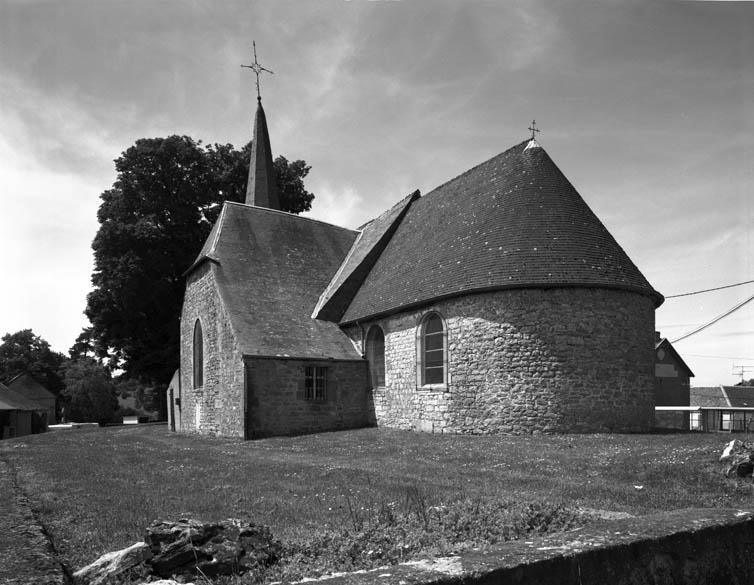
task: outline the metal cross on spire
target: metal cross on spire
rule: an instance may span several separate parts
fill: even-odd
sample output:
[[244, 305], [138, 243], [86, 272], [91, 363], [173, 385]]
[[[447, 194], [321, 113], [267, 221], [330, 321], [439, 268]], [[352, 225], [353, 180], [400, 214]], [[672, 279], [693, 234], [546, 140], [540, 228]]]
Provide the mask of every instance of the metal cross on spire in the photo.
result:
[[256, 77], [257, 99], [261, 100], [260, 92], [259, 79], [259, 74], [263, 71], [274, 75], [274, 72], [259, 65], [257, 58], [256, 50], [255, 41], [253, 41], [254, 63], [251, 65], [241, 65], [242, 68], [249, 68], [255, 73]]
[[539, 133], [541, 131], [540, 130], [536, 128], [536, 121], [532, 120], [531, 126], [527, 129], [532, 132], [531, 140], [535, 140], [535, 133]]

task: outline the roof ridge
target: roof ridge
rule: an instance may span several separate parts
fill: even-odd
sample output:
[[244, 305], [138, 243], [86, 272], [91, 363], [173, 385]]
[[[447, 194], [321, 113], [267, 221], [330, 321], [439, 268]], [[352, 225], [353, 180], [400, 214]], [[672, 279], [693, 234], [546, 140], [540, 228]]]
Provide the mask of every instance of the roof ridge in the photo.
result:
[[[495, 155], [472, 167], [452, 178], [437, 186], [422, 197], [427, 197], [446, 186], [451, 184], [465, 176], [475, 171], [486, 164], [515, 150], [530, 142], [530, 139], [527, 139]], [[544, 147], [539, 146], [544, 152]]]
[[318, 313], [326, 303], [328, 299], [328, 293], [335, 289], [335, 283], [337, 282], [339, 277], [344, 271], [349, 259], [351, 258], [357, 248], [359, 242], [364, 234], [364, 230], [360, 230], [344, 259], [340, 264], [335, 274], [328, 283], [324, 290], [320, 295], [311, 314], [311, 318], [315, 318]]
[[719, 387], [725, 399], [728, 406], [732, 408], [732, 405], [729, 397], [728, 396], [724, 386], [721, 384]]
[[217, 243], [219, 239], [220, 234], [222, 230], [225, 217], [225, 211], [226, 207], [223, 205], [221, 209], [220, 213], [216, 221], [218, 228], [215, 232], [213, 240], [207, 252], [207, 256], [214, 253], [216, 249]]
[[321, 220], [284, 211], [253, 205], [242, 203], [235, 201], [226, 200], [224, 203], [241, 207], [279, 214], [325, 225], [354, 233], [360, 231], [357, 229], [352, 229]]
[[385, 216], [396, 208], [410, 198], [420, 198], [421, 194], [419, 189], [417, 189], [402, 198], [390, 207], [385, 210], [385, 211], [359, 226], [356, 231], [364, 231], [366, 228], [368, 226], [374, 222]]

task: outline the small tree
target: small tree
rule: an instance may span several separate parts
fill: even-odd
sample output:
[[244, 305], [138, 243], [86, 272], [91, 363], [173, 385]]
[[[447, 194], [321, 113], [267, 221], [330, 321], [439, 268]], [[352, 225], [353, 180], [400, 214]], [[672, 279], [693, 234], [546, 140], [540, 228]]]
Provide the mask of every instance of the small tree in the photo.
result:
[[65, 387], [62, 393], [66, 400], [67, 420], [79, 422], [95, 422], [102, 423], [113, 422], [118, 405], [115, 388], [108, 371], [94, 359], [84, 357], [77, 360], [69, 362], [65, 369], [64, 379]]

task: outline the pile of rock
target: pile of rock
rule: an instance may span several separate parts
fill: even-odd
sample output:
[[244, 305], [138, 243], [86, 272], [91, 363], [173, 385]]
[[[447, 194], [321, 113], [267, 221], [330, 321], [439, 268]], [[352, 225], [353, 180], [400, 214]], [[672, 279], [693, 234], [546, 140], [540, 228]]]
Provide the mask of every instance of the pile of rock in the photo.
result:
[[202, 575], [209, 577], [220, 575], [241, 574], [249, 570], [267, 566], [277, 561], [281, 552], [281, 544], [273, 539], [268, 527], [251, 524], [245, 524], [237, 520], [206, 524], [191, 520], [179, 520], [178, 522], [156, 521], [147, 530], [145, 541], [149, 547], [153, 556], [150, 562], [154, 574], [162, 577]]
[[720, 461], [726, 463], [725, 473], [726, 477], [738, 476], [739, 477], [750, 477], [754, 472], [754, 443], [746, 442], [738, 440], [732, 440], [725, 448], [720, 458]]
[[93, 563], [74, 573], [76, 583], [91, 585], [98, 585], [113, 577], [129, 571], [148, 577], [176, 577], [182, 580], [196, 576], [213, 577], [220, 575], [242, 574], [248, 571], [268, 566], [277, 561], [281, 553], [281, 544], [273, 539], [268, 527], [232, 520], [215, 523], [204, 523], [186, 519], [175, 522], [157, 521], [147, 528], [144, 542], [135, 544], [125, 549], [106, 554]]

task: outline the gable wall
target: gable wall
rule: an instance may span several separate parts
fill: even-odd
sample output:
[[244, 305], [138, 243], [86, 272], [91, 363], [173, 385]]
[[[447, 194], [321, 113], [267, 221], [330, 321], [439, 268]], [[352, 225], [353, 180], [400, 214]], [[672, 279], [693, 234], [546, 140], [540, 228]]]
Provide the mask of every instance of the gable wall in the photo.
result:
[[[523, 433], [577, 431], [638, 431], [651, 429], [654, 415], [654, 304], [648, 297], [619, 290], [576, 288], [524, 289], [474, 294], [437, 302], [420, 310], [409, 311], [375, 321], [385, 332], [386, 387], [372, 391], [377, 425], [434, 432], [469, 433]], [[444, 317], [448, 330], [448, 387], [417, 388], [417, 327], [422, 316], [433, 309]], [[353, 340], [360, 340], [372, 322], [346, 328]]]
[[[277, 435], [295, 434], [363, 427], [374, 423], [373, 410], [368, 389], [366, 361], [302, 360], [294, 359], [246, 358], [247, 382], [249, 390], [248, 411], [252, 438]], [[327, 368], [326, 401], [305, 400], [305, 370], [306, 366], [318, 366]]]
[[[181, 405], [176, 420], [180, 420], [178, 431], [227, 436], [244, 437], [244, 376], [243, 359], [219, 294], [214, 274], [214, 264], [206, 262], [190, 275], [187, 283], [181, 320]], [[193, 389], [193, 335], [196, 318], [201, 319], [204, 342], [204, 383], [201, 388]]]
[[688, 406], [690, 402], [690, 380], [686, 370], [678, 361], [671, 351], [661, 347], [656, 350], [655, 375], [655, 398], [657, 406]]

